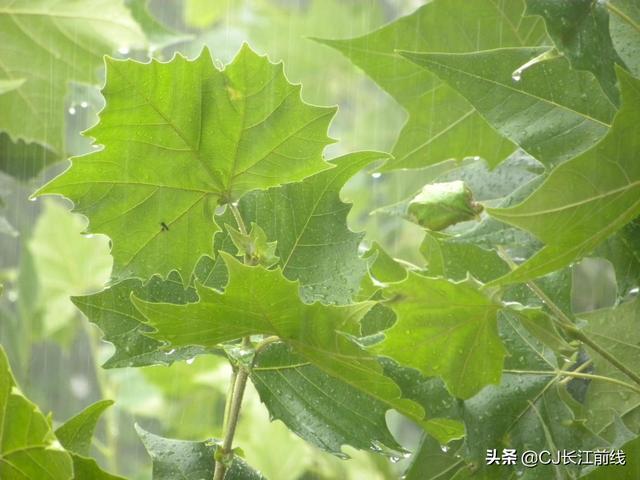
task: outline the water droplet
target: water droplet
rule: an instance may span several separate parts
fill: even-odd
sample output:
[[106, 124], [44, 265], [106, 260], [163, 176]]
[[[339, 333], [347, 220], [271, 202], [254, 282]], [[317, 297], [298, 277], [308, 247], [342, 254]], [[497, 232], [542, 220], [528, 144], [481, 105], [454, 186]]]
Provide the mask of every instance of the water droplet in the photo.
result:
[[70, 115], [74, 115], [76, 114], [76, 110], [73, 106], [69, 108], [68, 111]]
[[380, 178], [382, 174], [379, 172], [375, 172], [371, 174], [371, 177], [374, 179], [378, 179]]
[[118, 48], [118, 53], [125, 55], [129, 54], [130, 50], [129, 46], [128, 46], [125, 45]]
[[400, 457], [396, 456], [392, 456], [388, 458], [390, 459], [391, 463], [398, 463], [400, 461]]
[[186, 362], [188, 365], [194, 364], [192, 363], [195, 361], [195, 357], [194, 357], [187, 359]]
[[83, 100], [80, 104], [81, 108], [87, 108], [88, 106], [88, 102], [84, 101]]
[[172, 349], [170, 350], [165, 352], [165, 355], [173, 355], [171, 354], [175, 353], [176, 349]]
[[441, 445], [440, 448], [443, 453], [447, 453], [448, 452], [450, 447], [447, 445]]

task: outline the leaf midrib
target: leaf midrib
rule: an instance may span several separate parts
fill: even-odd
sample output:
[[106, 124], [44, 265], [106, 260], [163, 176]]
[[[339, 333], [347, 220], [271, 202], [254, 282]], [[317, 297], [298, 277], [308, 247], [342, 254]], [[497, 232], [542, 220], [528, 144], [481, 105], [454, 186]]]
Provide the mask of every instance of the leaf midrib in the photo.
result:
[[434, 59], [438, 56], [456, 56], [471, 55], [476, 56], [479, 52], [468, 53], [452, 54], [431, 53], [423, 54], [419, 52], [406, 52], [413, 54], [419, 54], [416, 56], [422, 56], [426, 57], [426, 62], [431, 63], [445, 69], [450, 70], [459, 74], [468, 76], [478, 81], [493, 84], [497, 86], [531, 98], [540, 102], [548, 104], [556, 108], [561, 109], [599, 124], [607, 128], [611, 128], [611, 124], [606, 123], [587, 114], [573, 109], [565, 105], [559, 104], [549, 99], [544, 98], [527, 91], [518, 89], [510, 85], [491, 79], [445, 64], [439, 62]]

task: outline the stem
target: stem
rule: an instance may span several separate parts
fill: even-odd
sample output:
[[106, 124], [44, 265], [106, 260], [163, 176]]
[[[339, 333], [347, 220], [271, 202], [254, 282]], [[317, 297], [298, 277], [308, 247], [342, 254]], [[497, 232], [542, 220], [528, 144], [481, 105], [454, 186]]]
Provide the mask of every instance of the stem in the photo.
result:
[[[612, 354], [595, 342], [576, 326], [569, 316], [562, 311], [533, 280], [525, 283], [554, 314], [556, 322], [566, 333], [587, 345], [637, 384], [640, 385], [640, 376], [627, 367]], [[499, 253], [512, 269], [517, 266], [504, 250], [504, 249], [500, 249]]]
[[[226, 460], [233, 455], [232, 445], [238, 422], [243, 398], [249, 374], [248, 369], [240, 364], [234, 371], [232, 375], [225, 406], [225, 410], [223, 422], [223, 434], [224, 436], [220, 454], [216, 456], [214, 475], [213, 480], [223, 480], [227, 469]], [[247, 230], [239, 210], [233, 203], [228, 203], [229, 207], [233, 215], [239, 230], [242, 234], [247, 235]], [[247, 336], [242, 338], [242, 344], [244, 348], [251, 348], [251, 339]], [[243, 262], [248, 263], [251, 261], [246, 254]]]
[[549, 376], [561, 376], [573, 378], [578, 378], [596, 380], [602, 381], [622, 386], [639, 394], [640, 394], [640, 387], [636, 386], [614, 378], [592, 374], [583, 373], [575, 371], [558, 370], [552, 371], [522, 370], [504, 370], [505, 373], [522, 374]]
[[[233, 440], [237, 426], [243, 397], [248, 378], [248, 372], [244, 367], [239, 367], [232, 377], [234, 387], [230, 387], [231, 398], [227, 398], [228, 412], [228, 418], [225, 418], [225, 433], [222, 446], [222, 451], [220, 457], [225, 458], [232, 454], [232, 448]], [[224, 462], [216, 459], [214, 474], [213, 480], [223, 480], [226, 472], [226, 466]]]
[[239, 229], [242, 234], [247, 235], [247, 231], [246, 227], [239, 210], [238, 210], [237, 206], [232, 203], [228, 204], [236, 222]]

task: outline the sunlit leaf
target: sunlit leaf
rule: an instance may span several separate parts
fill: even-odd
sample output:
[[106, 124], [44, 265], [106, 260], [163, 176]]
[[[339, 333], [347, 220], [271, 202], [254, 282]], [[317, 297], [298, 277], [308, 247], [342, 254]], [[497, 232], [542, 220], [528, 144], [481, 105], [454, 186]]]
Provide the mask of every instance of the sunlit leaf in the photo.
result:
[[281, 64], [272, 64], [245, 45], [233, 61], [222, 71], [215, 68], [207, 49], [193, 62], [177, 55], [169, 63], [107, 60], [107, 81], [103, 91], [107, 104], [101, 115], [100, 123], [87, 132], [105, 147], [91, 154], [73, 159], [69, 169], [40, 190], [38, 194], [62, 194], [74, 201], [75, 210], [89, 217], [89, 231], [108, 235], [113, 242], [114, 274], [117, 278], [133, 276], [148, 278], [155, 274], [165, 275], [176, 269], [187, 282], [200, 256], [212, 254], [212, 236], [220, 228], [212, 221], [217, 204], [236, 201], [246, 192], [299, 180], [330, 167], [322, 158], [322, 150], [330, 141], [325, 132], [336, 109], [311, 106], [300, 100], [300, 85], [292, 85], [285, 78]]

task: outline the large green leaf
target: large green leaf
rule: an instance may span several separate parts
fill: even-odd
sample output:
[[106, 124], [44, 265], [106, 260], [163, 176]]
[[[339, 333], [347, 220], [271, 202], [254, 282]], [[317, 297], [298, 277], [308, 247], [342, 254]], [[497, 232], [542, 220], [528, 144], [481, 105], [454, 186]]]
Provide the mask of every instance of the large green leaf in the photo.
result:
[[147, 302], [134, 297], [134, 304], [157, 331], [149, 335], [174, 347], [196, 345], [211, 348], [221, 343], [256, 334], [276, 335], [291, 346], [303, 357], [330, 375], [338, 378], [407, 415], [444, 441], [460, 435], [458, 425], [445, 420], [425, 420], [423, 408], [415, 402], [401, 398], [401, 390], [392, 380], [384, 376], [376, 358], [352, 340], [351, 336], [360, 334], [359, 321], [372, 306], [373, 301], [343, 306], [303, 303], [298, 296], [298, 284], [285, 278], [280, 270], [268, 270], [244, 265], [222, 252], [229, 273], [229, 282], [224, 293], [198, 285], [199, 302], [180, 305]]
[[635, 438], [622, 445], [620, 449], [624, 454], [625, 461], [624, 465], [603, 465], [598, 467], [581, 478], [584, 480], [609, 480], [613, 478], [617, 480], [635, 480], [640, 478], [640, 437]]
[[[213, 440], [200, 442], [169, 439], [152, 434], [136, 424], [137, 432], [153, 461], [153, 480], [174, 480], [178, 478], [184, 480], [192, 480], [213, 479], [215, 468], [214, 455], [217, 447]], [[225, 480], [264, 480], [264, 477], [236, 455], [231, 465], [225, 475]]]
[[457, 283], [441, 278], [426, 277], [410, 272], [406, 280], [392, 285], [384, 291], [390, 305], [399, 317], [395, 325], [385, 332], [385, 341], [373, 348], [377, 353], [392, 358], [401, 364], [418, 369], [428, 376], [440, 376], [454, 396], [468, 399], [488, 383], [499, 383], [505, 352], [497, 332], [497, 312], [502, 306], [478, 291], [479, 284], [471, 278]]
[[[64, 155], [64, 105], [68, 81], [96, 83], [98, 79], [97, 71], [102, 61], [102, 56], [115, 50], [119, 47], [143, 47], [147, 41], [121, 0], [92, 0], [80, 2], [71, 0], [0, 0], [0, 82], [21, 82], [15, 88], [0, 95], [0, 111], [11, 113], [0, 116], [0, 130], [6, 131], [13, 141], [20, 139], [28, 143], [35, 142], [42, 144], [59, 157]], [[34, 145], [25, 148], [36, 149]]]
[[163, 276], [176, 269], [187, 282], [199, 258], [211, 254], [213, 234], [220, 229], [212, 220], [217, 204], [237, 201], [244, 193], [299, 180], [330, 167], [322, 158], [322, 150], [332, 140], [327, 137], [327, 127], [336, 109], [311, 106], [300, 100], [300, 86], [290, 84], [284, 75], [282, 64], [272, 64], [245, 45], [231, 63], [222, 71], [215, 68], [208, 49], [192, 62], [178, 55], [168, 63], [107, 60], [107, 81], [103, 91], [107, 104], [101, 115], [100, 123], [87, 133], [105, 148], [85, 156], [75, 158], [68, 170], [41, 189], [37, 195], [61, 193], [75, 202], [75, 210], [89, 217], [89, 231], [106, 234], [113, 240], [114, 276], [148, 278], [157, 273]]
[[535, 468], [525, 469], [520, 463], [511, 468], [504, 465], [487, 465], [485, 458], [489, 449], [496, 449], [499, 456], [504, 448], [514, 448], [520, 454], [526, 450], [554, 452], [558, 450], [585, 450], [605, 447], [606, 443], [596, 437], [584, 427], [583, 420], [563, 401], [567, 396], [566, 387], [557, 381], [561, 378], [557, 373], [558, 365], [552, 352], [525, 331], [514, 316], [507, 312], [500, 320], [500, 334], [509, 354], [505, 360], [505, 372], [499, 385], [491, 385], [472, 398], [464, 401], [463, 414], [467, 434], [463, 456], [467, 464], [466, 473], [474, 472], [478, 477], [492, 480], [522, 478], [526, 480], [561, 479], [575, 478], [577, 466], [573, 465], [539, 465]]
[[23, 140], [12, 141], [8, 134], [4, 132], [0, 132], [0, 171], [12, 176], [20, 180], [30, 180], [45, 168], [60, 159], [55, 152], [35, 143], [28, 143]]
[[491, 125], [544, 164], [553, 165], [569, 159], [586, 150], [599, 140], [607, 132], [615, 111], [614, 107], [603, 93], [594, 77], [588, 73], [571, 70], [566, 59], [561, 57], [536, 63], [520, 73], [518, 68], [534, 57], [544, 52], [544, 48], [510, 48], [463, 54], [451, 54], [402, 52], [402, 55], [438, 76], [465, 97]]
[[21, 393], [16, 384], [4, 350], [0, 345], [0, 478], [10, 480], [29, 480], [39, 478], [44, 478], [54, 480], [71, 480], [73, 473], [71, 459], [69, 455], [57, 441], [53, 433], [48, 419], [42, 414], [38, 408]]
[[145, 284], [136, 279], [126, 280], [96, 294], [72, 297], [73, 303], [94, 323], [104, 332], [104, 339], [115, 346], [115, 353], [104, 363], [103, 368], [137, 367], [160, 364], [169, 365], [176, 361], [188, 359], [206, 351], [200, 347], [168, 348], [159, 341], [146, 336], [152, 329], [143, 323], [144, 317], [140, 314], [131, 301], [131, 295], [151, 301], [160, 301], [178, 304], [196, 300], [195, 291], [191, 288], [185, 290], [179, 277], [173, 273], [165, 281], [155, 276]]
[[388, 406], [345, 383], [329, 375], [306, 361], [284, 344], [272, 344], [259, 354], [251, 371], [251, 378], [263, 402], [267, 407], [272, 418], [281, 420], [291, 430], [310, 443], [339, 456], [345, 456], [341, 449], [342, 445], [349, 445], [362, 450], [383, 451], [389, 454], [400, 452], [401, 448], [387, 429], [385, 417]]
[[[341, 202], [340, 189], [353, 175], [376, 160], [387, 158], [386, 154], [375, 152], [357, 152], [332, 160], [333, 168], [310, 177], [303, 181], [246, 195], [239, 203], [239, 209], [245, 222], [254, 222], [264, 229], [269, 240], [277, 241], [277, 254], [280, 258], [279, 264], [286, 278], [300, 281], [303, 298], [309, 301], [320, 300], [326, 303], [348, 303], [358, 290], [360, 281], [366, 269], [365, 263], [358, 254], [358, 246], [364, 234], [352, 232], [347, 226], [346, 217], [352, 205]], [[229, 222], [236, 223], [229, 217]]]
[[461, 159], [468, 156], [482, 156], [493, 167], [505, 159], [514, 148], [511, 143], [497, 134], [464, 98], [436, 77], [396, 54], [396, 50], [451, 52], [466, 52], [503, 47], [538, 46], [545, 36], [541, 20], [533, 17], [522, 17], [524, 6], [521, 0], [476, 0], [469, 2], [462, 0], [435, 0], [420, 8], [415, 12], [365, 36], [347, 40], [319, 40], [343, 53], [397, 100], [408, 112], [409, 118], [392, 152], [395, 158], [384, 166], [383, 170], [424, 167], [451, 158]]
[[528, 230], [546, 244], [542, 249], [512, 272], [498, 279], [496, 283], [520, 282], [558, 270], [576, 259], [589, 253], [608, 237], [640, 214], [640, 164], [637, 153], [640, 149], [640, 82], [619, 69], [619, 76], [622, 88], [622, 106], [615, 118], [611, 129], [604, 139], [592, 148], [579, 156], [558, 166], [535, 192], [519, 205], [504, 209], [488, 209], [489, 214], [501, 221]]
[[93, 434], [101, 414], [114, 402], [110, 400], [102, 400], [91, 405], [56, 429], [55, 434], [59, 441], [69, 452], [73, 461], [74, 479], [79, 480], [91, 479], [94, 480], [124, 480], [122, 477], [114, 476], [102, 470], [94, 459], [89, 457]]
[[[629, 368], [635, 372], [640, 372], [640, 301], [635, 300], [611, 309], [600, 310], [580, 315], [580, 318], [586, 320], [585, 333], [599, 345], [612, 354]], [[595, 383], [589, 389], [586, 401], [587, 406], [593, 413], [589, 418], [589, 426], [598, 432], [604, 429], [608, 424], [612, 423], [616, 415], [621, 415], [632, 410], [640, 405], [640, 394], [618, 385]], [[594, 362], [594, 373], [624, 381], [630, 380], [596, 352], [588, 350]]]
[[606, 6], [609, 11], [609, 26], [611, 38], [618, 54], [635, 77], [640, 76], [640, 6], [636, 0], [607, 0]]
[[619, 96], [616, 86], [615, 64], [624, 65], [614, 48], [609, 31], [609, 17], [605, 1], [581, 0], [526, 0], [527, 6], [527, 15], [539, 15], [544, 18], [547, 30], [557, 48], [570, 61], [573, 68], [592, 72], [596, 77], [611, 100], [617, 103]]

